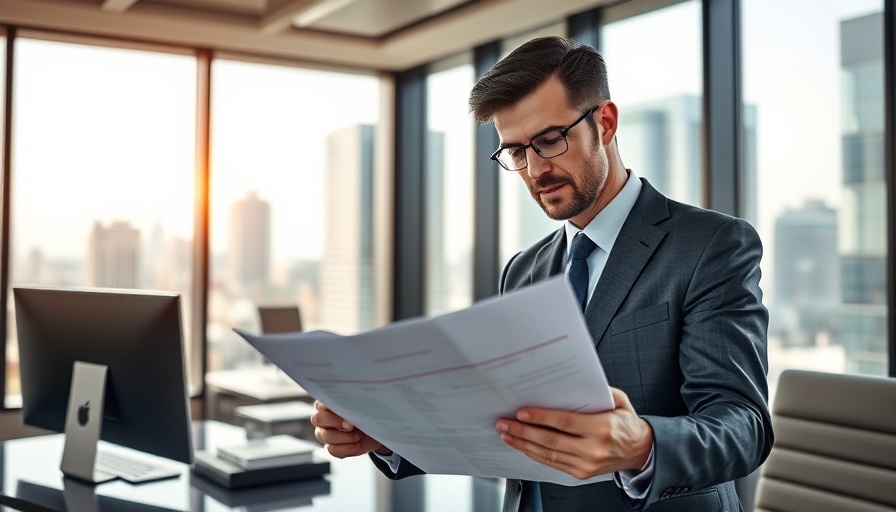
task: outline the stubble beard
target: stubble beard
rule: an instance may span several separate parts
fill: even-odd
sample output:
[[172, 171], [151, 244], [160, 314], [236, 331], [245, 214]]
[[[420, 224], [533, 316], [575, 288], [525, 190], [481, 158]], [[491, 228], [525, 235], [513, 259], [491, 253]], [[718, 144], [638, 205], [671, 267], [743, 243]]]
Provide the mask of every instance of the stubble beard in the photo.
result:
[[[596, 202], [599, 195], [606, 183], [608, 175], [608, 164], [605, 155], [599, 151], [594, 161], [594, 165], [587, 172], [582, 174], [582, 179], [580, 184], [573, 179], [554, 177], [549, 174], [542, 179], [530, 186], [530, 193], [537, 203], [549, 218], [558, 221], [564, 221], [579, 215]], [[572, 190], [572, 198], [568, 201], [561, 197], [551, 199], [545, 202], [535, 190], [561, 184], [568, 184]]]

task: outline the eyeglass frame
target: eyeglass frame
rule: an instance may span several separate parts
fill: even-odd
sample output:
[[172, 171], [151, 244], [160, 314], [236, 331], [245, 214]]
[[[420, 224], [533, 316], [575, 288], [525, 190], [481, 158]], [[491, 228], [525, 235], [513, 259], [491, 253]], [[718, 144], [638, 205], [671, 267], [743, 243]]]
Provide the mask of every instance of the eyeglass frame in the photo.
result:
[[[558, 130], [554, 128], [548, 129], [532, 138], [528, 144], [511, 144], [507, 146], [499, 147], [489, 158], [498, 163], [500, 167], [508, 171], [515, 172], [525, 169], [529, 166], [528, 157], [528, 153], [526, 153], [526, 165], [515, 169], [511, 169], [505, 166], [499, 158], [499, 154], [503, 151], [510, 148], [526, 150], [531, 147], [539, 156], [546, 159], [555, 158], [564, 154], [569, 151], [569, 143], [567, 137], [570, 130], [582, 121], [587, 118], [603, 106], [607, 102], [602, 103], [585, 111], [582, 115], [569, 125], [562, 129]], [[541, 151], [534, 144], [535, 140], [552, 131], [557, 131], [563, 139], [567, 146], [565, 150], [555, 155], [549, 157], [543, 156]]]

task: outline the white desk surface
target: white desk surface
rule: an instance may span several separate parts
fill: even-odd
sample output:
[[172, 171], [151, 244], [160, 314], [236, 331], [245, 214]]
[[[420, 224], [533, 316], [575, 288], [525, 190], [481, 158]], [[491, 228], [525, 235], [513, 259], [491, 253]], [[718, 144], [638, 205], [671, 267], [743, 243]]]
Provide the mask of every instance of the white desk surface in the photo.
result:
[[[494, 490], [487, 493], [489, 507], [473, 506], [474, 478], [460, 476], [429, 475], [407, 479], [397, 485], [379, 474], [367, 457], [341, 459], [331, 458], [331, 473], [326, 478], [327, 482], [282, 484], [239, 491], [228, 491], [219, 487], [210, 487], [207, 481], [196, 481], [199, 477], [192, 475], [189, 466], [182, 463], [183, 473], [177, 478], [136, 485], [119, 480], [98, 485], [94, 489], [100, 511], [155, 512], [172, 511], [206, 512], [229, 511], [275, 511], [298, 510], [310, 512], [405, 512], [392, 503], [400, 486], [418, 486], [410, 493], [423, 495], [423, 507], [416, 506], [414, 512], [470, 512], [474, 511], [497, 512], [500, 508], [500, 497], [504, 486], [496, 481], [475, 481], [476, 488], [494, 485]], [[63, 491], [64, 484], [59, 467], [64, 439], [61, 434], [11, 440], [0, 444], [0, 494], [21, 498], [38, 495], [62, 512], [66, 512]], [[194, 445], [196, 449], [212, 449], [221, 444], [238, 442], [246, 437], [242, 428], [214, 421], [194, 422]], [[129, 450], [101, 443], [116, 449]], [[322, 455], [329, 457], [322, 448]]]

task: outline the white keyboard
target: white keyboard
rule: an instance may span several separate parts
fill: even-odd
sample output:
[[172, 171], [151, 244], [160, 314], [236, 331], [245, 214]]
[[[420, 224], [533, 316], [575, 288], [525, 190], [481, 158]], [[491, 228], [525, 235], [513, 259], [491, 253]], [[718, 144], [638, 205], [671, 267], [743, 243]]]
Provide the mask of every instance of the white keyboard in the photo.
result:
[[137, 483], [174, 477], [181, 475], [181, 470], [168, 465], [160, 465], [144, 459], [124, 454], [102, 450], [98, 452], [95, 467], [96, 471], [119, 477], [131, 483]]

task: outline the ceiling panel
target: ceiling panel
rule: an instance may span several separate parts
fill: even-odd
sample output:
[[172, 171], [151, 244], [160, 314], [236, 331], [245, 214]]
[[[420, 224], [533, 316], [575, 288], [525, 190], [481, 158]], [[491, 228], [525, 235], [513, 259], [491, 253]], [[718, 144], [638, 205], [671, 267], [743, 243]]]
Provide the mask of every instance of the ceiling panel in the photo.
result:
[[144, 4], [159, 4], [201, 9], [211, 11], [238, 14], [255, 15], [259, 16], [264, 14], [267, 10], [268, 0], [138, 0]]
[[[348, 0], [342, 0], [345, 5], [307, 26], [317, 29], [376, 38], [399, 31], [404, 28], [466, 4], [473, 4], [478, 0]], [[341, 0], [329, 0], [334, 3]], [[303, 26], [302, 22], [296, 25]]]

